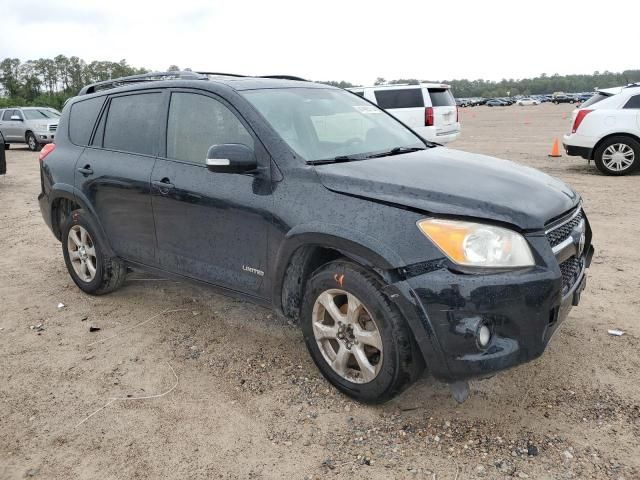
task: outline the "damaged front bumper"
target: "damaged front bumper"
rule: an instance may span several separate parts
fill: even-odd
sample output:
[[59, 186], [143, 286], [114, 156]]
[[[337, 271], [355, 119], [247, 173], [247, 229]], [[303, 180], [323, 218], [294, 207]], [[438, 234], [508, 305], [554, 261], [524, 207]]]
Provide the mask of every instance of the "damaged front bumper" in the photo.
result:
[[[447, 268], [439, 268], [406, 279], [390, 286], [386, 291], [401, 310], [413, 331], [430, 373], [436, 378], [451, 383], [478, 377], [488, 377], [499, 371], [531, 361], [542, 354], [551, 338], [573, 306], [577, 305], [586, 284], [586, 270], [590, 264], [594, 249], [590, 244], [585, 250], [579, 272], [573, 278], [569, 288], [563, 287], [563, 274], [557, 262], [549, 262], [549, 266], [537, 266], [524, 270], [482, 275], [462, 274]], [[489, 327], [491, 334], [489, 344], [481, 346], [478, 340], [478, 332], [481, 325]]]

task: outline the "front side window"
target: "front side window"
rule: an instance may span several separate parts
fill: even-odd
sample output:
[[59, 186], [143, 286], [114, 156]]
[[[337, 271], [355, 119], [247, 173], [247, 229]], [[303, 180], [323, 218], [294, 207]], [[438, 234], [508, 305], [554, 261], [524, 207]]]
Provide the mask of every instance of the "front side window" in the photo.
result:
[[172, 94], [171, 99], [167, 129], [167, 158], [190, 162], [204, 165], [208, 149], [213, 145], [234, 143], [254, 147], [253, 139], [247, 130], [231, 110], [219, 101], [204, 95], [180, 92]]
[[105, 126], [103, 146], [107, 149], [149, 155], [156, 155], [160, 136], [159, 121], [163, 113], [164, 102], [162, 93], [143, 93], [116, 97], [112, 98], [110, 104]]
[[267, 89], [246, 91], [242, 94], [262, 115], [286, 143], [304, 159], [308, 161], [328, 160], [343, 156], [358, 156], [364, 159], [369, 155], [397, 148], [425, 148], [425, 143], [418, 137], [394, 118], [365, 100], [348, 92], [337, 89], [303, 88], [291, 88], [287, 89]]
[[625, 109], [639, 109], [640, 107], [640, 95], [637, 95], [630, 97], [626, 104], [624, 106]]

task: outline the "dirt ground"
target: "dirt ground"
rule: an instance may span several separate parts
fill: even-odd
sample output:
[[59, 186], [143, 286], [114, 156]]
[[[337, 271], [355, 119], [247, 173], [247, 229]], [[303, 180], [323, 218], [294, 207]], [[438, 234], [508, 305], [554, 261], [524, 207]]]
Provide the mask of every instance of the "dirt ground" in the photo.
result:
[[[377, 407], [363, 406], [336, 392], [319, 374], [305, 350], [299, 329], [260, 307], [226, 298], [203, 286], [158, 279], [142, 273], [131, 274], [122, 290], [103, 297], [89, 297], [77, 289], [66, 272], [60, 247], [41, 219], [36, 197], [40, 188], [37, 155], [15, 145], [8, 153], [8, 173], [0, 182], [0, 479], [31, 477], [48, 479], [353, 478], [408, 478], [445, 479], [502, 478], [561, 479], [640, 479], [640, 227], [639, 176], [608, 178], [579, 158], [547, 158], [553, 139], [568, 130], [570, 105], [462, 109], [463, 135], [452, 147], [511, 159], [563, 178], [582, 194], [597, 248], [581, 305], [573, 310], [540, 359], [487, 380], [472, 382], [470, 400], [457, 406], [446, 386], [426, 378], [391, 403]], [[611, 327], [627, 332], [619, 338], [607, 334]]]

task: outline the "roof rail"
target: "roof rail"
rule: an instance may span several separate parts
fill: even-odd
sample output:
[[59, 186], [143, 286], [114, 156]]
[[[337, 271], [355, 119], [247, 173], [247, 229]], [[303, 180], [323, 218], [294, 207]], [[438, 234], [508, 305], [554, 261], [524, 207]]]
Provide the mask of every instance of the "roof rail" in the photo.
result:
[[154, 72], [118, 78], [94, 83], [86, 86], [81, 89], [78, 95], [84, 95], [94, 93], [98, 91], [103, 90], [120, 87], [128, 83], [134, 83], [152, 81], [168, 80], [189, 79], [205, 80], [208, 78], [199, 72], [183, 71], [171, 71], [169, 72]]
[[300, 77], [288, 75], [262, 75], [264, 76], [259, 76], [258, 78], [279, 79], [287, 80], [304, 81], [309, 81], [305, 79]]
[[[305, 79], [300, 77], [289, 75], [264, 75], [260, 76], [253, 77], [256, 78], [281, 79], [285, 80], [308, 81]], [[252, 77], [246, 75], [229, 73], [215, 72], [195, 72], [203, 75], [222, 76], [227, 76], [234, 77], [243, 78]]]
[[199, 72], [194, 72], [203, 75], [222, 76], [239, 77], [244, 78], [242, 77], [246, 77], [246, 75], [230, 73], [216, 72], [209, 72], [197, 71]]

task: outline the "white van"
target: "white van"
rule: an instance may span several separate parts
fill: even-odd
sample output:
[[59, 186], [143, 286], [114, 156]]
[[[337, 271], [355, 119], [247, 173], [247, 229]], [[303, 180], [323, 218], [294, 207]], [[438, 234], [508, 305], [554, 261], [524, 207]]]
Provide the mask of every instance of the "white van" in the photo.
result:
[[461, 128], [458, 117], [458, 110], [449, 85], [443, 84], [422, 83], [418, 85], [382, 85], [370, 87], [356, 87], [349, 90], [375, 103], [407, 125], [420, 135], [427, 140], [442, 143], [447, 143], [453, 141], [459, 136]]

